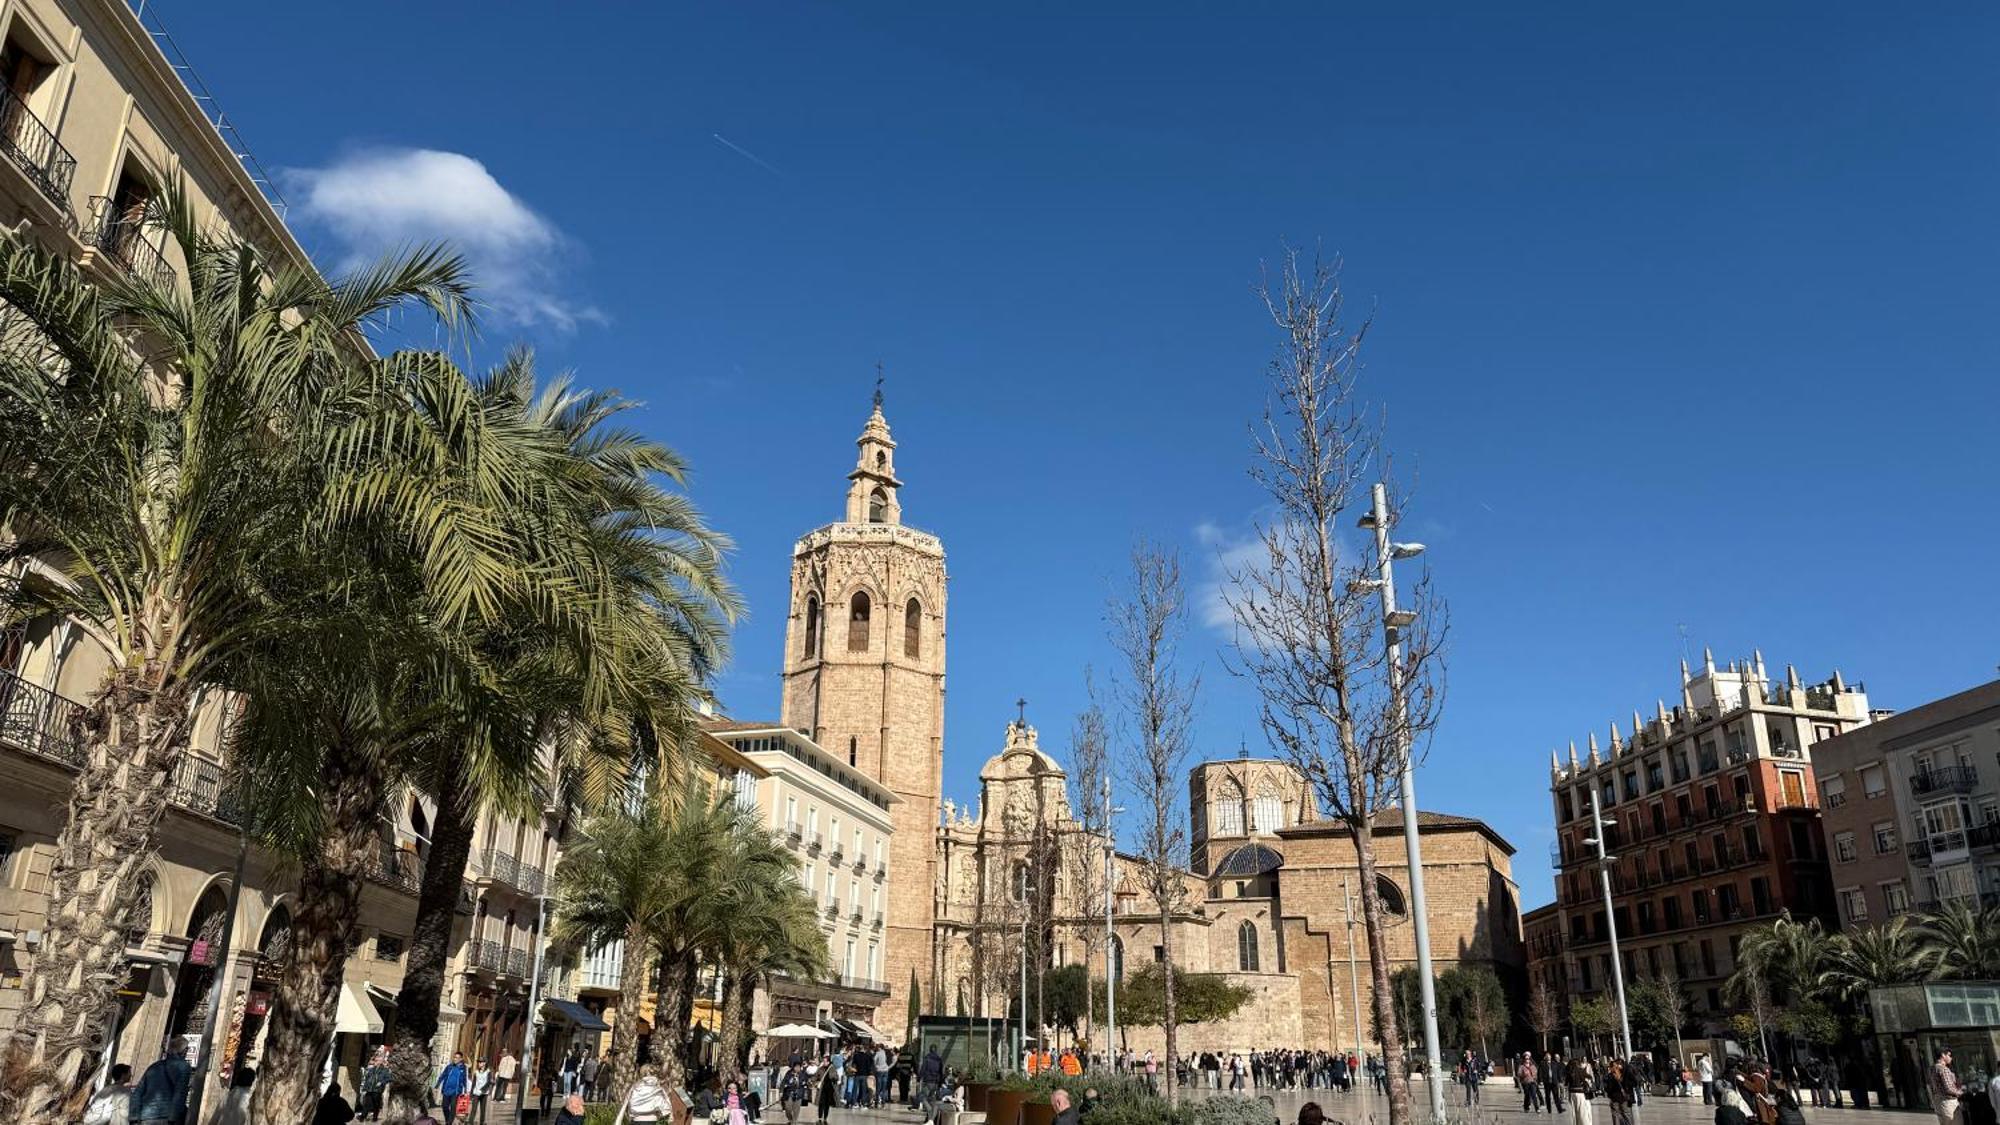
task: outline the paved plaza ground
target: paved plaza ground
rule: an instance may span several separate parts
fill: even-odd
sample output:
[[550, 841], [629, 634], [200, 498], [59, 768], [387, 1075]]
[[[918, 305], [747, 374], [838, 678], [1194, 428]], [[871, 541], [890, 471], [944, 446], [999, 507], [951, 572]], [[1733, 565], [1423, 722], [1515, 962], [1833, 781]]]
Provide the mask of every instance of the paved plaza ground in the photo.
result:
[[[1384, 1125], [1387, 1120], [1386, 1100], [1371, 1093], [1316, 1091], [1263, 1091], [1271, 1097], [1279, 1121], [1292, 1125], [1300, 1107], [1311, 1100], [1319, 1103], [1329, 1119], [1348, 1125]], [[1569, 1113], [1524, 1112], [1518, 1093], [1511, 1083], [1495, 1079], [1482, 1088], [1480, 1108], [1468, 1118], [1491, 1125], [1570, 1125]], [[1686, 1098], [1650, 1096], [1639, 1110], [1638, 1125], [1712, 1125], [1714, 1111], [1697, 1096]], [[1930, 1120], [1930, 1115], [1901, 1110], [1805, 1108], [1808, 1125], [1917, 1125]], [[830, 1120], [836, 1125], [913, 1125], [920, 1120], [915, 1111], [897, 1107], [879, 1110], [834, 1110]], [[493, 1107], [490, 1125], [516, 1125], [515, 1105]], [[1447, 1102], [1455, 1121], [1464, 1110], [1463, 1087], [1451, 1086]], [[1601, 1097], [1593, 1103], [1592, 1125], [1610, 1125], [1611, 1116]], [[783, 1125], [783, 1112], [766, 1111], [763, 1125]], [[809, 1108], [800, 1114], [801, 1125], [812, 1125], [817, 1116]], [[982, 1115], [965, 1114], [958, 1125], [977, 1125]], [[1413, 1095], [1422, 1106], [1423, 1085], [1413, 1086]], [[1194, 1096], [1207, 1096], [1209, 1091], [1193, 1091]]]

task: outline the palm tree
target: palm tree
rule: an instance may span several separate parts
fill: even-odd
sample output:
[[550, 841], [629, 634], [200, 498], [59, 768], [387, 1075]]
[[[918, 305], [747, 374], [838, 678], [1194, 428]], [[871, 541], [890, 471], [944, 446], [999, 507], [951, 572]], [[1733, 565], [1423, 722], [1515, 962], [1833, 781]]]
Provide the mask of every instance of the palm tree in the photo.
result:
[[1897, 916], [1885, 924], [1834, 937], [1823, 976], [1827, 985], [1843, 998], [1855, 999], [1875, 987], [1919, 982], [1932, 978], [1936, 954], [1926, 946], [1926, 934], [1906, 916]]
[[1946, 904], [1924, 918], [1921, 923], [1924, 939], [1934, 957], [1933, 966], [1939, 975], [1957, 979], [1991, 979], [2000, 973], [2000, 910], [1984, 909], [1961, 900]]
[[0, 299], [8, 308], [0, 350], [0, 517], [10, 538], [3, 558], [26, 567], [13, 612], [65, 615], [84, 624], [106, 647], [111, 667], [78, 722], [84, 755], [54, 847], [47, 926], [24, 985], [26, 1001], [0, 1071], [0, 1107], [12, 1121], [49, 1122], [73, 1110], [121, 974], [119, 941], [139, 892], [139, 873], [154, 851], [170, 780], [188, 745], [191, 703], [198, 689], [229, 686], [227, 671], [242, 653], [297, 625], [287, 607], [291, 591], [266, 586], [270, 574], [306, 575], [320, 535], [365, 516], [393, 529], [429, 573], [451, 576], [458, 585], [447, 611], [464, 618], [494, 603], [493, 574], [484, 564], [488, 535], [427, 495], [424, 477], [389, 471], [372, 491], [352, 487], [367, 467], [355, 457], [396, 425], [394, 361], [373, 358], [357, 341], [395, 309], [419, 303], [452, 328], [470, 319], [460, 262], [431, 248], [399, 255], [331, 285], [303, 265], [270, 259], [233, 235], [205, 232], [177, 188], [155, 213], [186, 265], [187, 290], [139, 277], [93, 285], [72, 264], [14, 233], [0, 239]]
[[1748, 996], [1749, 976], [1755, 976], [1766, 988], [1789, 991], [1795, 999], [1810, 999], [1822, 990], [1822, 974], [1833, 945], [1817, 918], [1798, 923], [1786, 912], [1769, 924], [1746, 931], [1741, 940], [1736, 957], [1739, 973], [1747, 975], [1736, 991]]
[[725, 1067], [733, 1066], [739, 1075], [747, 1066], [752, 1035], [748, 1033], [754, 992], [776, 972], [807, 980], [820, 979], [831, 969], [826, 937], [819, 923], [816, 906], [799, 879], [799, 864], [794, 854], [756, 819], [740, 818], [731, 825], [729, 872], [733, 875], [714, 900], [717, 914], [713, 960], [722, 981], [722, 1018], [720, 1036]]

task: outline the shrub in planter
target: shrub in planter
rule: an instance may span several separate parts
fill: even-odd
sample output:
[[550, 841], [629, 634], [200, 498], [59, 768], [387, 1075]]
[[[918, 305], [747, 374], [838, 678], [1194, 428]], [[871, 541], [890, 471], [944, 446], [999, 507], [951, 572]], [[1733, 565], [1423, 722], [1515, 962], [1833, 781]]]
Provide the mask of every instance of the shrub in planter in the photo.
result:
[[1271, 1125], [1281, 1119], [1272, 1105], [1260, 1099], [1237, 1096], [1219, 1096], [1194, 1100], [1191, 1105], [1194, 1125]]

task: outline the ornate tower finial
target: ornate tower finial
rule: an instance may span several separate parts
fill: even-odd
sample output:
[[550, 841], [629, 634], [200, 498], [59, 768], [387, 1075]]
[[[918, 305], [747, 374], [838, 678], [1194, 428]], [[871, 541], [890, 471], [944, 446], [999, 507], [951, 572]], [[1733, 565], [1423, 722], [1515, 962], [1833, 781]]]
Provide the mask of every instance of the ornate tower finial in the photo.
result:
[[882, 409], [884, 402], [883, 390], [884, 376], [884, 363], [878, 359], [876, 366], [877, 374], [873, 395], [873, 408], [878, 412]]

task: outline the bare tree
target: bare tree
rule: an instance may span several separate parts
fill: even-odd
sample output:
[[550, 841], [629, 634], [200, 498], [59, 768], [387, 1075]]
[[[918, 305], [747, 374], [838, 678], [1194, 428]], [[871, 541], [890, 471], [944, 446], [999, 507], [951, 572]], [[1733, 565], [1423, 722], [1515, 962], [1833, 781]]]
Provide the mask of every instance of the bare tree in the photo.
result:
[[[1107, 828], [1102, 790], [1108, 777], [1108, 736], [1105, 716], [1089, 669], [1085, 670], [1085, 683], [1090, 705], [1074, 718], [1070, 749], [1070, 779], [1072, 787], [1072, 808], [1081, 830], [1075, 846], [1064, 850], [1073, 897], [1078, 907], [1078, 931], [1084, 950], [1083, 962], [1087, 973], [1105, 947], [1103, 932], [1095, 920], [1096, 909], [1106, 891], [1103, 848]], [[1085, 1005], [1085, 1038], [1095, 1044], [1094, 1011]]]
[[1236, 625], [1232, 670], [1253, 679], [1261, 696], [1260, 721], [1268, 740], [1303, 773], [1330, 816], [1345, 823], [1355, 848], [1377, 1026], [1381, 1029], [1389, 1075], [1391, 1125], [1410, 1122], [1409, 1090], [1394, 1006], [1374, 839], [1377, 816], [1395, 801], [1404, 748], [1415, 754], [1436, 722], [1442, 689], [1443, 608], [1422, 576], [1403, 605], [1417, 610], [1416, 622], [1400, 629], [1405, 707], [1392, 703], [1372, 551], [1351, 551], [1341, 545], [1342, 519], [1367, 506], [1371, 473], [1387, 476], [1376, 426], [1355, 395], [1364, 325], [1350, 335], [1341, 325], [1342, 299], [1335, 265], [1317, 262], [1303, 269], [1296, 253], [1288, 251], [1279, 283], [1258, 289], [1283, 339], [1269, 370], [1272, 397], [1254, 434], [1253, 476], [1270, 496], [1272, 514], [1256, 529], [1261, 549], [1250, 564], [1231, 569], [1226, 595]]
[[1670, 961], [1656, 977], [1660, 992], [1659, 1001], [1659, 1013], [1662, 1020], [1672, 1025], [1676, 1046], [1676, 1067], [1680, 1066], [1685, 1058], [1683, 1038], [1683, 1029], [1687, 1023], [1690, 1010], [1690, 1001], [1676, 968]]
[[[1182, 865], [1187, 851], [1186, 824], [1178, 806], [1190, 750], [1191, 723], [1200, 679], [1180, 665], [1179, 645], [1188, 623], [1180, 562], [1176, 553], [1142, 541], [1133, 550], [1129, 590], [1108, 609], [1110, 639], [1121, 660], [1120, 674], [1114, 681], [1124, 773], [1143, 806], [1137, 837], [1140, 880], [1159, 912], [1162, 958], [1169, 967], [1174, 964], [1173, 919], [1183, 907], [1186, 889]], [[1173, 1068], [1177, 1053], [1177, 1012], [1173, 973], [1167, 973], [1164, 992], [1166, 1095], [1170, 1106], [1179, 1100]]]
[[1540, 1040], [1541, 1049], [1545, 1054], [1549, 1048], [1549, 1038], [1561, 1025], [1561, 1016], [1555, 997], [1544, 981], [1538, 979], [1531, 985], [1526, 1012], [1526, 1019], [1531, 1029], [1536, 1032]]

